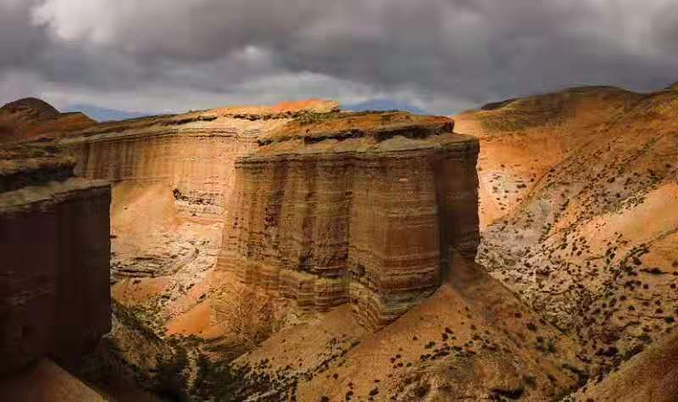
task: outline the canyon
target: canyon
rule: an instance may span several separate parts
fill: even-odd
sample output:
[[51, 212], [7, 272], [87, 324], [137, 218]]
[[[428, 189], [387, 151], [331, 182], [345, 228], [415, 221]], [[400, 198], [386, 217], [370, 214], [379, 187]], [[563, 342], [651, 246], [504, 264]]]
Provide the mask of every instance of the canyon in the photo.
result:
[[[63, 114], [34, 99], [13, 102], [0, 109], [5, 144], [0, 154], [0, 212], [3, 255], [12, 255], [0, 276], [4, 341], [5, 373], [33, 366], [35, 373], [0, 383], [0, 389], [49, 374], [63, 383], [83, 381], [100, 395], [117, 400], [191, 399], [200, 400], [438, 400], [473, 399], [515, 400], [631, 400], [652, 395], [667, 401], [674, 398], [678, 269], [676, 203], [678, 199], [678, 92], [673, 88], [646, 95], [609, 87], [586, 87], [490, 104], [452, 117], [420, 116], [402, 112], [343, 112], [335, 102], [313, 100], [266, 106], [239, 106], [105, 123], [88, 122], [86, 116]], [[68, 380], [44, 358], [52, 359], [76, 377]], [[649, 373], [642, 388], [632, 379], [638, 370]], [[70, 395], [90, 392], [79, 383]], [[52, 247], [38, 254], [33, 251], [41, 244]]]

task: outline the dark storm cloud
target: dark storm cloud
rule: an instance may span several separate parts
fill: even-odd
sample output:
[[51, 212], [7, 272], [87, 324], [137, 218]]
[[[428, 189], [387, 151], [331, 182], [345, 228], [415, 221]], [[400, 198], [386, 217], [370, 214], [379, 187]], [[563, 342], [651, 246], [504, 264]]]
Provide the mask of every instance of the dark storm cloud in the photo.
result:
[[43, 31], [34, 27], [31, 23], [31, 12], [33, 3], [31, 1], [3, 0], [0, 3], [0, 69], [12, 65], [19, 66], [34, 54], [41, 51], [41, 46], [45, 39]]
[[117, 106], [122, 102], [135, 109], [176, 109], [209, 106], [209, 102], [262, 102], [311, 96], [334, 97], [349, 103], [388, 98], [438, 112], [451, 112], [483, 102], [582, 84], [616, 84], [638, 89], [654, 89], [678, 78], [673, 75], [678, 65], [678, 4], [663, 0], [550, 0], [421, 0], [287, 0], [190, 0], [0, 0], [0, 73], [1, 101], [26, 88], [64, 100], [74, 96], [76, 102], [95, 102], [100, 106]]

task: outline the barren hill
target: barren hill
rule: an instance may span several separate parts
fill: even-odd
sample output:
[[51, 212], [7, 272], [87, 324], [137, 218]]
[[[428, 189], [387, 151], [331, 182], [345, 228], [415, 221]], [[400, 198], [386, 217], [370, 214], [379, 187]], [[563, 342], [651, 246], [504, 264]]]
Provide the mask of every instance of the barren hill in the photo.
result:
[[586, 357], [601, 363], [604, 371], [640, 351], [648, 343], [675, 329], [675, 321], [678, 317], [678, 300], [675, 296], [678, 283], [678, 146], [678, 93], [670, 91], [639, 95], [607, 86], [575, 89], [513, 101], [454, 117], [460, 132], [478, 136], [481, 140], [480, 173], [481, 221], [485, 227], [478, 259], [494, 276], [516, 292], [536, 310], [544, 312], [550, 321], [584, 345]]
[[63, 135], [69, 132], [93, 126], [97, 123], [81, 112], [62, 113], [46, 102], [36, 98], [24, 98], [4, 105], [0, 109], [0, 143], [9, 142], [32, 140], [42, 137], [53, 138], [57, 135]]

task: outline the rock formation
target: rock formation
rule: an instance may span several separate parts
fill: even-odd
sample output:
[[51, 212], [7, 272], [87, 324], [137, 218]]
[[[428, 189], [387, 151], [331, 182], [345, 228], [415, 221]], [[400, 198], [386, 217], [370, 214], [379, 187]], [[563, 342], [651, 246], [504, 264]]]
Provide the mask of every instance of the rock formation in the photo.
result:
[[0, 254], [2, 258], [0, 271], [0, 373], [5, 374], [25, 366], [44, 356], [51, 356], [68, 364], [77, 361], [82, 353], [92, 347], [110, 328], [109, 256], [110, 251], [109, 228], [110, 189], [108, 183], [89, 181], [71, 177], [75, 162], [68, 158], [52, 156], [40, 149], [17, 148], [0, 152]]
[[260, 137], [257, 152], [236, 159], [235, 186], [224, 231], [219, 269], [235, 271], [240, 279], [296, 300], [299, 307], [321, 311], [349, 301], [360, 321], [373, 328], [390, 322], [436, 289], [451, 251], [474, 257], [478, 241], [476, 159], [479, 145], [475, 139], [452, 133], [453, 121], [445, 118], [415, 116], [405, 113], [326, 113], [297, 119]]
[[[301, 307], [320, 311], [350, 300], [365, 323], [380, 325], [392, 320], [438, 286], [441, 262], [447, 258], [450, 246], [467, 256], [474, 256], [478, 241], [475, 159], [479, 148], [475, 139], [452, 134], [453, 122], [448, 118], [418, 117], [403, 113], [339, 114], [336, 103], [324, 101], [282, 103], [271, 107], [235, 107], [99, 124], [58, 138], [58, 147], [79, 161], [75, 171], [86, 178], [107, 180], [117, 184], [132, 183], [138, 188], [150, 188], [158, 183], [169, 186], [178, 216], [221, 225], [227, 216], [220, 266], [237, 271], [245, 283], [255, 282], [296, 300]], [[114, 272], [128, 278], [142, 272], [145, 277], [164, 276], [177, 261], [134, 260], [131, 272], [114, 242]], [[253, 249], [251, 260], [233, 251], [240, 247]], [[250, 267], [265, 257], [270, 261], [262, 270]], [[248, 204], [258, 192], [266, 192], [261, 203]], [[189, 246], [187, 257], [202, 255], [202, 251]]]
[[[0, 152], [0, 253], [13, 256], [0, 269], [0, 372], [11, 371], [46, 354], [60, 362], [73, 359], [112, 325], [92, 317], [107, 316], [108, 279], [102, 250], [107, 241], [108, 188], [90, 178], [112, 181], [111, 223], [113, 326], [80, 375], [109, 392], [142, 384], [143, 391], [177, 396], [300, 399], [503, 399], [618, 398], [635, 391], [636, 400], [664, 389], [668, 401], [673, 397], [676, 317], [677, 238], [676, 91], [641, 95], [611, 87], [594, 87], [499, 102], [451, 119], [398, 113], [340, 113], [335, 103], [316, 101], [261, 107], [236, 107], [104, 123], [77, 129], [64, 125], [34, 137], [43, 124], [61, 119], [48, 107], [30, 99], [3, 108], [25, 138], [41, 138], [41, 142]], [[661, 336], [669, 341], [654, 348], [647, 345]], [[478, 247], [481, 266], [472, 263]], [[33, 115], [40, 125], [19, 117]], [[74, 169], [87, 179], [71, 178]], [[650, 374], [634, 378], [639, 369]]]
[[285, 123], [295, 116], [315, 111], [319, 112], [335, 110], [337, 103], [320, 101], [285, 103], [270, 107], [235, 107], [195, 112], [180, 115], [160, 116], [117, 122], [105, 123], [73, 133], [58, 144], [79, 161], [76, 172], [83, 177], [108, 180], [114, 183], [133, 182], [141, 186], [156, 183], [168, 183], [172, 186], [175, 203], [181, 215], [219, 221], [224, 212], [224, 200], [234, 183], [233, 169], [235, 157], [254, 149], [257, 138], [261, 133]]

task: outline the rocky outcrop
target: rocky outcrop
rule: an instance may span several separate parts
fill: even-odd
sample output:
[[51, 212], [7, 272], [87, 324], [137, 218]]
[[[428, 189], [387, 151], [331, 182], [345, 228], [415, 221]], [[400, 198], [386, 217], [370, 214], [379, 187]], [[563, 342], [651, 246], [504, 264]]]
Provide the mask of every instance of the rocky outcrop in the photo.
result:
[[46, 355], [50, 355], [67, 364], [74, 362], [104, 334], [110, 330], [109, 257], [110, 253], [109, 224], [110, 189], [109, 184], [68, 177], [75, 163], [66, 159], [44, 155], [32, 159], [33, 150], [20, 149], [13, 151], [3, 151], [3, 158], [0, 164], [0, 181], [4, 191], [0, 195], [0, 302], [0, 374], [19, 369]]
[[159, 116], [102, 124], [81, 131], [60, 141], [58, 145], [79, 161], [76, 172], [87, 178], [104, 179], [114, 183], [125, 182], [134, 182], [140, 185], [159, 183], [168, 183], [172, 186], [175, 203], [181, 215], [218, 221], [224, 213], [224, 198], [233, 186], [234, 180], [233, 172], [235, 158], [256, 148], [256, 138], [261, 134], [286, 123], [291, 118], [311, 112], [328, 112], [338, 107], [334, 102], [314, 101], [284, 103], [270, 107], [235, 107], [195, 112], [179, 115]]
[[478, 143], [474, 138], [453, 134], [453, 120], [443, 118], [414, 116], [406, 113], [330, 113], [299, 118], [259, 138], [260, 146], [254, 154], [238, 158], [235, 165], [235, 187], [231, 198], [218, 268], [236, 272], [241, 281], [253, 284], [296, 301], [301, 308], [321, 311], [349, 301], [358, 320], [375, 328], [391, 321], [438, 287], [442, 274], [441, 269], [451, 250], [473, 257], [478, 243], [477, 178], [475, 171]]

